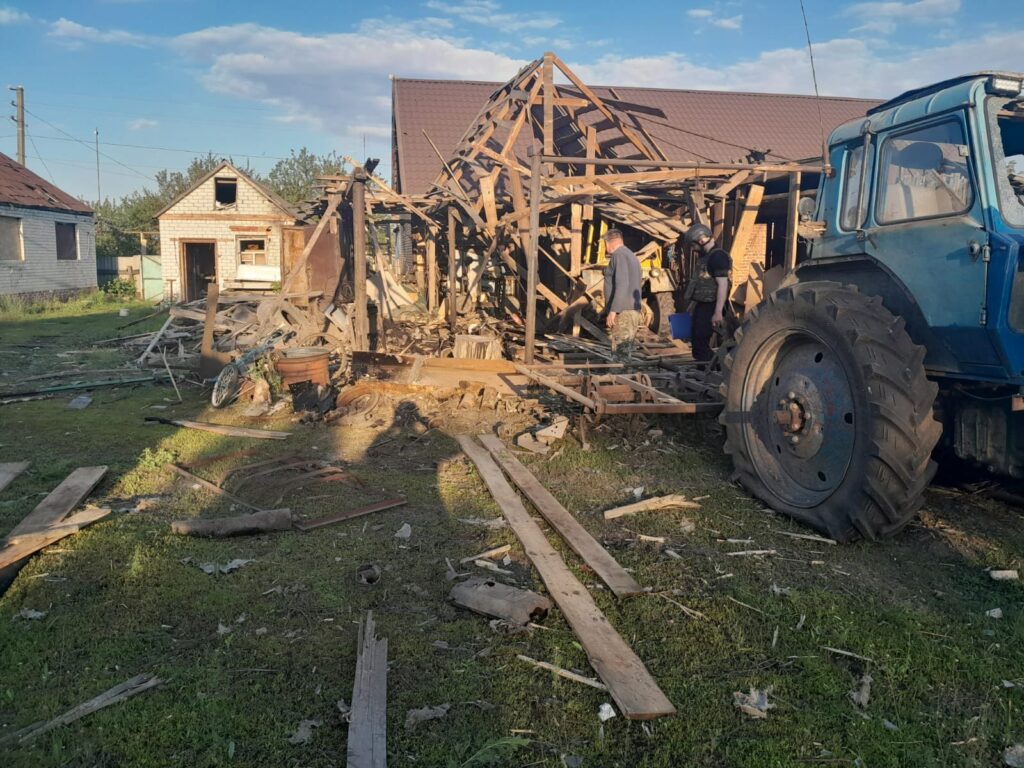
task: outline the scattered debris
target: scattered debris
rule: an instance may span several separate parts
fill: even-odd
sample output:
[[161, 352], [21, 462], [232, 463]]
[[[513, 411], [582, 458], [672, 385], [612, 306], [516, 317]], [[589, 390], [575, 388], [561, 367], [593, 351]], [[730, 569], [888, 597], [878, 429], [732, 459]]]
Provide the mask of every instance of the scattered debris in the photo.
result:
[[287, 439], [292, 433], [278, 431], [254, 429], [179, 419], [167, 419], [160, 417], [146, 416], [144, 421], [199, 430], [224, 435], [236, 437], [280, 440]]
[[507, 527], [507, 521], [503, 518], [484, 519], [480, 518], [459, 518], [460, 522], [474, 526], [482, 527], [494, 530]]
[[607, 687], [597, 679], [583, 676], [552, 664], [534, 659], [528, 656], [521, 654], [517, 654], [517, 658], [538, 668], [544, 669], [549, 671], [560, 677], [570, 680], [601, 690], [607, 690]]
[[492, 580], [470, 579], [453, 587], [448, 598], [458, 605], [484, 615], [505, 620], [511, 623], [522, 625], [544, 618], [552, 606], [548, 599], [532, 591], [524, 590], [498, 583]]
[[365, 620], [360, 627], [358, 652], [353, 690], [347, 745], [347, 768], [385, 768], [387, 760], [386, 742], [387, 658], [388, 642], [386, 638], [378, 638], [372, 611], [368, 611]]
[[869, 674], [865, 673], [858, 682], [858, 686], [855, 690], [851, 691], [849, 695], [854, 704], [863, 709], [867, 708], [870, 699], [871, 687], [874, 678]]
[[870, 663], [874, 663], [873, 659], [848, 651], [828, 646], [821, 646], [822, 649], [834, 654], [856, 659]]
[[687, 517], [683, 517], [680, 521], [680, 530], [684, 533], [692, 533], [696, 531], [696, 523], [691, 519]]
[[516, 445], [519, 447], [541, 455], [547, 454], [550, 449], [550, 444], [538, 439], [534, 432], [527, 431], [517, 436], [515, 440]]
[[307, 521], [295, 521], [294, 527], [302, 532], [357, 518], [375, 512], [389, 509], [406, 504], [406, 499], [398, 497], [386, 500], [325, 517]]
[[788, 596], [792, 594], [792, 589], [790, 588], [779, 587], [778, 585], [773, 582], [770, 588], [771, 594], [775, 596]]
[[492, 548], [478, 554], [460, 559], [458, 563], [463, 564], [480, 559], [485, 559], [497, 557], [508, 553], [511, 549], [511, 545], [506, 544], [498, 547]]
[[233, 632], [233, 627], [227, 626], [222, 623], [218, 622], [217, 633], [218, 636], [221, 636], [229, 634]]
[[738, 691], [733, 693], [735, 707], [745, 714], [754, 719], [767, 719], [768, 711], [777, 705], [768, 702], [768, 697], [774, 686], [769, 686], [763, 690], [751, 687], [748, 693]]
[[648, 511], [653, 511], [671, 508], [700, 509], [700, 504], [689, 500], [684, 496], [675, 494], [658, 497], [654, 497], [641, 501], [604, 511], [603, 516], [605, 520], [616, 519], [625, 516]]
[[745, 550], [729, 552], [725, 553], [726, 555], [731, 557], [746, 556], [755, 556], [759, 557], [777, 555], [777, 551], [774, 549], [757, 549], [753, 550]]
[[599, 706], [598, 713], [598, 718], [602, 723], [617, 716], [616, 711], [610, 703], [603, 703]]
[[514, 572], [500, 567], [491, 561], [482, 559], [474, 560], [474, 565], [480, 568], [503, 575], [510, 576], [514, 576]]
[[444, 718], [447, 714], [450, 708], [450, 704], [445, 703], [434, 707], [425, 707], [408, 711], [405, 722], [405, 730], [411, 730], [425, 722]]
[[296, 745], [306, 745], [312, 738], [313, 729], [323, 725], [323, 721], [319, 720], [302, 720], [299, 724], [296, 730], [287, 740], [289, 744]]
[[1024, 768], [1024, 745], [1018, 744], [1007, 748], [1003, 754], [1003, 758], [1005, 765], [1011, 768]]
[[[204, 563], [197, 565], [201, 570], [208, 575], [212, 575], [216, 573], [227, 574], [256, 561], [251, 559], [234, 559], [223, 565], [215, 563]], [[181, 562], [186, 563], [191, 562], [191, 558], [186, 558]]]
[[13, 616], [14, 619], [38, 620], [43, 618], [47, 615], [47, 611], [40, 611], [28, 608], [24, 608]]
[[883, 719], [883, 727], [890, 731], [898, 731], [899, 727], [894, 723], [887, 719]]
[[106, 707], [118, 703], [161, 684], [162, 680], [154, 675], [146, 673], [136, 676], [79, 705], [50, 721], [35, 723], [15, 732], [0, 738], [0, 744], [15, 741], [23, 743], [61, 726], [66, 725]]
[[87, 394], [81, 394], [72, 399], [66, 407], [71, 410], [82, 410], [89, 406], [92, 402], [93, 398]]
[[394, 538], [396, 538], [407, 541], [411, 538], [412, 532], [411, 526], [407, 523], [403, 523], [403, 524], [399, 529], [394, 535]]
[[792, 538], [799, 539], [830, 545], [837, 545], [837, 541], [832, 539], [810, 534], [805, 534], [776, 530], [775, 533]]
[[357, 579], [361, 584], [368, 585], [376, 584], [380, 580], [382, 573], [380, 567], [374, 564], [363, 564], [357, 570], [356, 575]]
[[996, 581], [1015, 581], [1019, 579], [1019, 571], [1014, 569], [1010, 570], [993, 570], [989, 571], [990, 578]]
[[986, 617], [994, 619], [1002, 619], [1004, 615], [1002, 609], [997, 607], [993, 609], [987, 610], [985, 613]]

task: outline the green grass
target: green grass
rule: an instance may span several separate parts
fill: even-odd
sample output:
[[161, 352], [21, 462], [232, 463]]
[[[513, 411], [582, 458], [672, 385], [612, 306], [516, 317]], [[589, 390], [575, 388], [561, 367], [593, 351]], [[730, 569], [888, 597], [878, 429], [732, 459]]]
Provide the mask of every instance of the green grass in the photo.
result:
[[[160, 496], [146, 508], [116, 515], [35, 556], [0, 601], [0, 732], [52, 717], [140, 672], [155, 672], [165, 685], [0, 754], [4, 766], [333, 766], [344, 762], [346, 729], [335, 702], [350, 699], [359, 619], [373, 608], [381, 634], [389, 638], [389, 765], [456, 767], [487, 744], [522, 730], [531, 743], [495, 765], [561, 766], [563, 757], [583, 756], [585, 766], [731, 766], [852, 765], [858, 757], [868, 766], [993, 766], [1007, 745], [1024, 741], [1024, 688], [1003, 688], [1003, 679], [1024, 686], [1024, 626], [1021, 585], [992, 582], [984, 567], [1022, 567], [1024, 534], [1019, 513], [990, 500], [932, 491], [921, 520], [893, 542], [832, 547], [786, 537], [778, 531], [808, 532], [756, 503], [728, 482], [729, 468], [705, 425], [685, 421], [645, 447], [645, 430], [597, 429], [588, 453], [570, 439], [555, 459], [522, 457], [532, 470], [654, 595], [617, 601], [555, 536], [552, 541], [679, 709], [679, 716], [641, 724], [616, 717], [601, 725], [595, 713], [608, 694], [538, 672], [516, 660], [518, 652], [592, 675], [582, 648], [556, 609], [539, 630], [505, 635], [447, 602], [446, 562], [516, 539], [508, 530], [488, 531], [457, 520], [500, 515], [471, 464], [460, 460], [453, 434], [482, 429], [485, 415], [464, 412], [424, 437], [388, 416], [372, 429], [307, 427], [285, 416], [251, 425], [294, 431], [288, 442], [240, 440], [164, 426], [143, 426], [142, 417], [155, 413], [246, 423], [237, 412], [208, 412], [203, 394], [191, 388], [180, 406], [168, 386], [97, 390], [91, 407], [68, 412], [65, 397], [0, 407], [0, 461], [32, 459], [32, 469], [0, 495], [0, 534], [9, 530], [74, 466], [104, 463], [111, 469], [91, 500], [123, 509], [139, 496]], [[170, 520], [230, 514], [228, 504], [169, 476], [161, 466], [245, 448], [259, 449], [256, 457], [208, 465], [196, 471], [216, 482], [234, 465], [285, 452], [342, 459], [364, 484], [360, 488], [328, 484], [292, 494], [282, 502], [307, 518], [402, 493], [409, 505], [319, 530], [213, 541], [172, 536]], [[76, 315], [36, 315], [0, 324], [0, 349], [56, 334], [52, 352], [115, 334], [116, 306], [93, 305]], [[630, 500], [637, 485], [648, 494], [678, 492], [705, 499], [700, 510], [657, 512], [605, 522], [599, 511]], [[732, 693], [773, 685], [768, 720], [752, 721], [733, 708]], [[404, 730], [408, 709], [451, 703], [447, 718]], [[544, 591], [521, 548], [512, 547], [516, 584]], [[195, 564], [237, 558], [256, 561], [228, 575], [208, 577]], [[874, 678], [870, 705], [861, 712], [848, 698], [865, 670]], [[304, 718], [324, 721], [304, 747], [286, 741]], [[372, 588], [356, 583], [355, 570], [363, 563], [380, 564], [385, 576]], [[239, 495], [268, 506], [279, 494], [268, 485], [251, 485]], [[774, 547], [772, 558], [726, 557], [726, 551]], [[662, 536], [679, 560], [636, 535]], [[38, 622], [14, 618], [24, 607], [48, 612]], [[873, 664], [829, 653], [824, 645], [872, 658]], [[703, 613], [707, 621], [690, 619], [666, 597]], [[414, 529], [407, 544], [392, 535], [405, 521]], [[431, 417], [434, 404], [421, 398], [419, 415]], [[1003, 607], [1004, 620], [985, 618], [992, 607]]]

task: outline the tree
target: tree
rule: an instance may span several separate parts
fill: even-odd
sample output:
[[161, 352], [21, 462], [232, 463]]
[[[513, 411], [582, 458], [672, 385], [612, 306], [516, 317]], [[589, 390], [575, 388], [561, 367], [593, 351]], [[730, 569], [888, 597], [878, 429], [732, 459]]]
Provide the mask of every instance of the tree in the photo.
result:
[[346, 161], [335, 152], [320, 156], [303, 147], [298, 152], [292, 150], [289, 157], [278, 161], [271, 170], [266, 179], [268, 186], [285, 200], [293, 205], [312, 198], [316, 194], [318, 185], [317, 178], [321, 176], [344, 173]]

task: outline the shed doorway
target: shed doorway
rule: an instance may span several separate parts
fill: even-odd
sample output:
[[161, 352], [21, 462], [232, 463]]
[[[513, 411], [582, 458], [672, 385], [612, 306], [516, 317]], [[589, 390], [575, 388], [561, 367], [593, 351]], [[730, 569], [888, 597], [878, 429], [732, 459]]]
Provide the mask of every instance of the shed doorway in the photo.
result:
[[216, 280], [216, 264], [215, 243], [211, 241], [182, 242], [182, 273], [183, 277], [182, 292], [182, 300], [187, 301], [195, 301], [206, 296], [209, 280]]

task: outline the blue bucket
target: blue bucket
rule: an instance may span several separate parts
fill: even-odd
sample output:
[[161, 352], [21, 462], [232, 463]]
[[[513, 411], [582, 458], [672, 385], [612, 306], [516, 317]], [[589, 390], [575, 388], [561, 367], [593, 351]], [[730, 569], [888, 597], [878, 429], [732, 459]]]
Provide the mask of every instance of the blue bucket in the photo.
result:
[[671, 335], [673, 339], [688, 340], [692, 338], [692, 316], [688, 313], [680, 313], [670, 314], [668, 317], [671, 329]]

